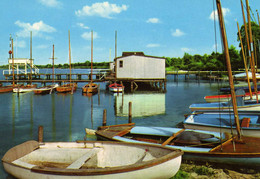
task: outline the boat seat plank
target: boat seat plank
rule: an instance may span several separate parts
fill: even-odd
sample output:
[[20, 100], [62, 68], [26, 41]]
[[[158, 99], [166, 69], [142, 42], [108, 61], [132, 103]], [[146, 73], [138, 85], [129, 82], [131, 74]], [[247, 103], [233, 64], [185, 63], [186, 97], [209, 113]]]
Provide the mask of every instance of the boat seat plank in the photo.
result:
[[79, 158], [66, 168], [69, 169], [79, 169], [87, 160], [91, 158], [101, 150], [101, 148], [94, 148], [92, 149]]
[[23, 161], [19, 159], [16, 160], [12, 162], [12, 163], [19, 166], [31, 169], [32, 168], [36, 166], [36, 165], [31, 164]]
[[163, 146], [167, 145], [167, 143], [168, 145], [170, 141], [171, 142], [174, 138], [185, 130], [186, 129], [183, 129], [181, 130], [176, 133], [175, 133], [165, 141], [162, 145]]

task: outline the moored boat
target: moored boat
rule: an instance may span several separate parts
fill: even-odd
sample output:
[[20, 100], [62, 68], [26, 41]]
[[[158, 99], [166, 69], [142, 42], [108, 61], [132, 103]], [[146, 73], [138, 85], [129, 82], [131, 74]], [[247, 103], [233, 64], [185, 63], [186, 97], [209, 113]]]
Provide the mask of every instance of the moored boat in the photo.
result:
[[37, 88], [34, 90], [33, 90], [35, 94], [49, 94], [56, 89], [59, 85], [58, 84], [54, 84], [52, 85], [46, 86], [38, 88]]
[[21, 84], [17, 85], [13, 85], [1, 86], [0, 89], [0, 93], [11, 92], [13, 91], [13, 88], [21, 87], [24, 85], [19, 85]]
[[118, 92], [119, 93], [124, 91], [124, 86], [115, 82], [115, 83], [110, 84], [108, 87], [109, 87], [109, 91], [114, 92]]
[[[233, 111], [233, 105], [229, 102], [217, 102], [213, 103], [196, 103], [189, 106], [189, 108], [193, 111]], [[242, 99], [240, 104], [237, 106], [237, 110], [240, 111], [259, 111], [260, 109], [260, 104], [253, 100], [244, 100]]]
[[37, 84], [33, 84], [31, 85], [21, 86], [14, 88], [13, 87], [13, 92], [16, 93], [22, 93], [31, 92], [37, 88]]
[[77, 90], [77, 84], [75, 83], [68, 83], [70, 84], [65, 84], [60, 86], [56, 88], [56, 90], [58, 93], [62, 93], [73, 92]]
[[175, 175], [179, 169], [183, 152], [179, 150], [172, 149], [150, 145], [109, 142], [90, 141], [74, 142], [51, 142], [39, 143], [35, 141], [27, 141], [8, 150], [2, 159], [4, 169], [10, 174], [18, 178], [79, 178], [143, 178], [144, 176], [147, 178], [169, 178]]
[[[225, 94], [221, 95], [217, 95], [205, 96], [204, 98], [206, 102], [226, 102], [231, 100], [231, 94]], [[244, 100], [249, 100], [251, 99], [250, 97], [250, 93], [248, 92], [246, 93], [244, 94], [246, 95], [243, 95]], [[253, 93], [252, 98], [252, 100], [256, 100], [256, 95], [254, 94]], [[260, 92], [256, 93], [258, 94], [258, 99], [260, 96]]]
[[90, 83], [86, 84], [86, 85], [82, 87], [82, 92], [85, 93], [97, 93], [98, 91], [98, 85], [94, 83]]
[[93, 31], [91, 31], [91, 68], [90, 79], [91, 79], [90, 83], [87, 84], [82, 87], [82, 93], [93, 93], [93, 94], [98, 92], [98, 85], [94, 83], [93, 82], [92, 78], [93, 66]]
[[[197, 112], [195, 111], [185, 119], [183, 123], [184, 127], [184, 128], [191, 129], [210, 131], [221, 132], [225, 132], [237, 134], [237, 132], [235, 129], [235, 120], [233, 114], [233, 112]], [[260, 137], [260, 114], [258, 113], [238, 112], [241, 126], [241, 132], [243, 136]]]
[[183, 158], [189, 160], [209, 162], [213, 163], [238, 165], [255, 168], [260, 166], [260, 138], [252, 137], [243, 137], [243, 141], [239, 141], [236, 137], [232, 137], [227, 133], [213, 132], [207, 131], [186, 129], [165, 127], [155, 127], [139, 126], [135, 126], [133, 122], [129, 124], [125, 124], [109, 126], [102, 126], [97, 129], [96, 134], [99, 138], [104, 139], [116, 141], [136, 143], [146, 143], [153, 144], [159, 146], [164, 146], [176, 149], [181, 149], [184, 153]]

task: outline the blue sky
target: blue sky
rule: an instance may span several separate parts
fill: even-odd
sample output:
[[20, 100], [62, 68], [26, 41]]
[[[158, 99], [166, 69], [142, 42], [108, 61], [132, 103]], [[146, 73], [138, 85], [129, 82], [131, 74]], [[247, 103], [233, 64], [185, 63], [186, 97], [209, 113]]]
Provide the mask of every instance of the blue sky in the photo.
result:
[[[0, 65], [7, 64], [8, 53], [9, 49], [9, 38], [11, 33], [14, 40], [14, 51], [15, 57], [25, 58], [29, 58], [30, 54], [30, 31], [32, 31], [33, 37], [33, 50], [32, 54], [36, 64], [46, 64], [51, 63], [52, 45], [55, 44], [55, 57], [58, 57], [54, 64], [59, 64], [68, 63], [68, 30], [70, 30], [72, 57], [72, 62], [83, 62], [90, 59], [90, 31], [94, 31], [94, 62], [109, 61], [110, 48], [111, 50], [111, 61], [115, 56], [115, 31], [117, 31], [117, 56], [121, 56], [123, 51], [143, 51], [146, 55], [172, 57], [182, 57], [185, 52], [192, 54], [201, 54], [210, 53], [215, 50], [214, 45], [215, 45], [214, 22], [211, 17], [213, 10], [213, 0], [137, 0], [112, 0], [106, 1], [80, 0], [2, 0], [0, 2], [1, 39], [0, 44]], [[224, 13], [229, 46], [232, 45], [238, 47], [238, 44], [236, 35], [237, 31], [236, 20], [241, 25], [243, 24], [240, 4], [240, 0], [222, 0], [222, 8]], [[250, 0], [249, 3], [256, 19], [257, 15], [256, 11], [260, 6], [260, 0]], [[221, 45], [219, 31], [217, 31], [219, 51]]]

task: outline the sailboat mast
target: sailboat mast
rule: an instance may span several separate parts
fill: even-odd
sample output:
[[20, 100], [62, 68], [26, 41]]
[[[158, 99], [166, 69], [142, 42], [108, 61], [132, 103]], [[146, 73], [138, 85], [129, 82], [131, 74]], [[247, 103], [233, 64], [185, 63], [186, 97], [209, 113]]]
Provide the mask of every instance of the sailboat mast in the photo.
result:
[[70, 84], [71, 82], [71, 53], [70, 40], [70, 30], [68, 31], [69, 45], [69, 61], [70, 75]]
[[115, 81], [116, 83], [117, 73], [117, 59], [116, 61], [117, 55], [117, 31], [115, 31]]
[[217, 7], [218, 11], [219, 22], [221, 31], [224, 48], [224, 50], [226, 58], [227, 67], [229, 78], [229, 82], [231, 91], [231, 95], [233, 107], [234, 117], [236, 122], [236, 126], [238, 137], [238, 139], [241, 139], [240, 127], [239, 122], [239, 118], [237, 109], [237, 105], [235, 92], [234, 88], [232, 72], [230, 60], [228, 45], [226, 34], [226, 33], [223, 16], [222, 11], [221, 3], [220, 0], [216, 0]]
[[53, 67], [52, 74], [52, 83], [54, 83], [54, 43], [53, 45], [53, 54], [52, 63]]
[[257, 103], [258, 103], [257, 85], [255, 70], [254, 52], [253, 45], [252, 34], [251, 25], [250, 12], [248, 0], [246, 0], [247, 14], [248, 19], [248, 23], [249, 39], [249, 52], [252, 60], [252, 64], [251, 69], [252, 67], [252, 73], [254, 85], [254, 89], [256, 97]]
[[260, 20], [258, 11], [256, 9], [258, 18], [258, 24], [260, 28]]
[[92, 84], [92, 80], [93, 66], [93, 29], [91, 32], [91, 82]]
[[[242, 16], [243, 16], [244, 28], [246, 39], [247, 47], [248, 51], [250, 51], [248, 34], [247, 25], [246, 21], [245, 16], [243, 5], [243, 4], [242, 0], [240, 0], [241, 2]], [[248, 56], [251, 68], [251, 74], [252, 72], [252, 65], [253, 67], [252, 63], [252, 60], [250, 56], [250, 55]], [[249, 91], [251, 95], [252, 94], [251, 85], [247, 87], [249, 87]], [[253, 75], [252, 73], [252, 77], [253, 79]], [[250, 94], [250, 97], [252, 100], [251, 96]]]
[[30, 31], [30, 70], [31, 68], [30, 75], [30, 84], [32, 84], [32, 31]]
[[241, 36], [239, 25], [238, 21], [237, 24], [239, 36], [240, 41], [241, 45], [241, 49], [244, 63], [246, 74], [248, 86], [249, 87], [250, 97], [252, 100], [252, 93], [251, 89], [250, 80], [248, 75], [248, 71], [247, 64], [244, 51], [244, 48]]
[[13, 88], [15, 84], [14, 80], [15, 81], [14, 67], [14, 60], [13, 47], [13, 39], [10, 35], [11, 45], [11, 51], [12, 65], [13, 79]]

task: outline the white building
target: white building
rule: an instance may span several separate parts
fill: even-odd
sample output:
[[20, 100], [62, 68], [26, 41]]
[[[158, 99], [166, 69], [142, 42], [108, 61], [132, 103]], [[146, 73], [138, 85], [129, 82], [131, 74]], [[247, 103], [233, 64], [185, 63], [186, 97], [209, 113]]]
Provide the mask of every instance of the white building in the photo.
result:
[[165, 58], [145, 55], [143, 52], [123, 52], [121, 57], [119, 57], [115, 58], [115, 67], [116, 79], [119, 80], [165, 80]]

